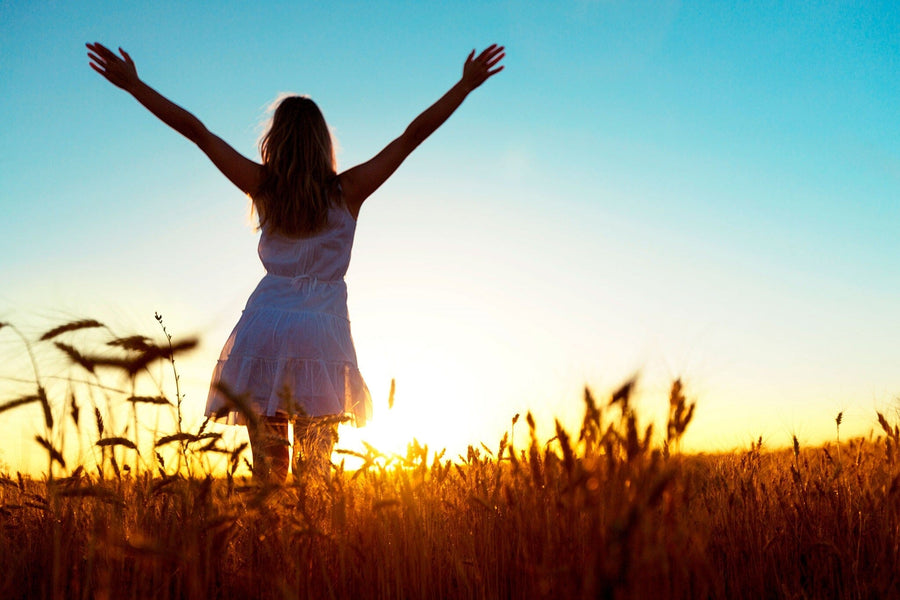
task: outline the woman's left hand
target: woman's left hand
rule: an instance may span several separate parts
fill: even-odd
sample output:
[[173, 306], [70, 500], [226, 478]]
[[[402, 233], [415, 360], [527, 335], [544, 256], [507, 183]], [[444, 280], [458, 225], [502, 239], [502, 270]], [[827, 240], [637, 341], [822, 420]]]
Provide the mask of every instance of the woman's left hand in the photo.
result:
[[122, 56], [119, 56], [101, 44], [94, 42], [85, 44], [89, 51], [88, 56], [91, 61], [90, 67], [102, 75], [114, 85], [128, 91], [139, 81], [135, 65], [128, 53], [120, 47], [119, 51]]

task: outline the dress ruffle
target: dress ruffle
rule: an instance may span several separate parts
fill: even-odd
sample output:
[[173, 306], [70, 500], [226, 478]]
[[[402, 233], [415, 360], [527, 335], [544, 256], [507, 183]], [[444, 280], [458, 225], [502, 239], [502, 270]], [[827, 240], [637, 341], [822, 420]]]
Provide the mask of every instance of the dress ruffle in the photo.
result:
[[[358, 369], [347, 363], [309, 359], [287, 358], [270, 359], [255, 357], [231, 357], [226, 360], [218, 360], [213, 376], [213, 383], [207, 407], [207, 414], [216, 413], [228, 404], [224, 395], [217, 390], [217, 383], [223, 382], [232, 390], [271, 390], [267, 397], [256, 395], [245, 398], [256, 414], [274, 416], [279, 413], [291, 415], [302, 414], [311, 416], [346, 415], [352, 418], [356, 426], [363, 426], [371, 416], [371, 398], [367, 387]], [[243, 416], [234, 409], [218, 417], [218, 421], [229, 424], [245, 424]]]

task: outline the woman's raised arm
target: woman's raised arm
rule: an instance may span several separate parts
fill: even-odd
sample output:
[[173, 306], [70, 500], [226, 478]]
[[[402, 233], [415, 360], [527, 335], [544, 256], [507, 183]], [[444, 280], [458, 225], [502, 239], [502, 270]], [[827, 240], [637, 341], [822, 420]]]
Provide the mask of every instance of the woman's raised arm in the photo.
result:
[[119, 48], [120, 56], [98, 43], [87, 43], [90, 66], [113, 84], [126, 91], [158, 118], [196, 144], [231, 182], [244, 192], [252, 195], [258, 187], [260, 181], [262, 169], [261, 165], [243, 156], [220, 138], [210, 132], [194, 115], [170, 101], [140, 80], [137, 74], [135, 65], [128, 53]]
[[496, 66], [505, 56], [504, 47], [493, 44], [484, 50], [476, 58], [474, 50], [470, 53], [465, 62], [461, 79], [435, 103], [414, 119], [401, 136], [391, 142], [373, 158], [342, 173], [340, 179], [345, 200], [352, 215], [357, 218], [362, 202], [390, 177], [410, 153], [448, 119], [453, 112], [459, 107], [468, 94], [489, 78], [502, 70], [504, 66]]

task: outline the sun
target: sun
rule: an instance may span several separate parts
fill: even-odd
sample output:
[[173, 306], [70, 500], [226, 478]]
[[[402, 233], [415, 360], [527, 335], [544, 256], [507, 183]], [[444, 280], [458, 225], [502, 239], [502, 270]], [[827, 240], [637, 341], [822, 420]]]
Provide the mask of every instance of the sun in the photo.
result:
[[427, 445], [430, 450], [439, 451], [444, 449], [458, 453], [466, 444], [465, 425], [458, 420], [458, 416], [447, 410], [449, 399], [438, 395], [416, 404], [397, 404], [392, 407], [388, 407], [386, 400], [376, 404], [374, 416], [365, 427], [357, 428], [350, 426], [342, 427], [340, 431], [340, 440], [336, 448], [366, 453], [366, 443], [383, 454], [405, 456], [409, 446], [414, 440], [423, 446]]
[[[478, 445], [482, 435], [484, 422], [476, 417], [472, 404], [479, 402], [470, 391], [480, 385], [471, 379], [462, 378], [458, 381], [447, 382], [444, 370], [448, 366], [445, 360], [439, 369], [420, 364], [413, 368], [403, 369], [396, 379], [396, 390], [391, 404], [388, 384], [381, 396], [373, 389], [374, 416], [363, 428], [341, 427], [338, 448], [365, 454], [367, 444], [385, 455], [406, 456], [409, 444], [415, 441], [435, 452], [446, 450], [445, 456], [452, 458], [459, 454], [465, 455], [467, 446], [471, 444]], [[451, 372], [461, 373], [451, 365]]]

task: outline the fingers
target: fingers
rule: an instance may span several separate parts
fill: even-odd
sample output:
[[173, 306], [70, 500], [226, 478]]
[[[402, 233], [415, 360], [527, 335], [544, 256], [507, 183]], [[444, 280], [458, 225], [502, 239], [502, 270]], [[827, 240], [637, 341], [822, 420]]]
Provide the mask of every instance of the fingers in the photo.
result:
[[117, 58], [115, 54], [103, 45], [97, 42], [91, 44], [85, 44], [89, 49], [99, 56], [101, 56], [104, 60], [108, 60]]
[[125, 62], [131, 65], [134, 64], [129, 55], [120, 46], [119, 50], [121, 57], [117, 55], [99, 42], [85, 44], [90, 51], [88, 54], [89, 58], [104, 67], [121, 62]]
[[[88, 57], [92, 62], [91, 67], [104, 75], [109, 61], [110, 52], [102, 44], [96, 43], [92, 44], [87, 42], [86, 46], [89, 50]], [[103, 70], [98, 69], [100, 66]]]
[[486, 48], [480, 53], [478, 58], [479, 60], [483, 60], [488, 54], [497, 48], [497, 44], [492, 44]]
[[475, 58], [476, 50], [472, 50], [466, 59], [466, 63], [478, 63], [487, 64], [490, 68], [505, 56], [505, 47], [492, 44], [486, 48]]
[[496, 44], [492, 44], [483, 50], [475, 57], [475, 49], [470, 53], [466, 61], [463, 71], [463, 82], [468, 93], [481, 85], [484, 81], [503, 70], [504, 66], [499, 64], [505, 56], [505, 48]]
[[93, 63], [90, 63], [90, 67], [105, 78], [110, 81], [111, 81], [109, 75], [106, 71], [106, 70], [99, 67]]
[[[505, 56], [505, 48], [496, 44], [493, 44], [480, 53], [475, 61], [486, 70], [491, 71]], [[488, 74], [492, 74], [503, 69], [501, 67]]]
[[501, 53], [492, 59], [486, 62], [486, 68], [491, 69], [505, 57], [505, 52]]
[[88, 53], [89, 60], [91, 61], [90, 66], [99, 72], [105, 75], [107, 66], [107, 62], [92, 53]]
[[127, 89], [138, 79], [134, 63], [129, 54], [119, 46], [117, 54], [98, 42], [85, 44], [88, 50], [87, 55], [90, 61], [89, 66], [114, 85], [123, 89]]
[[484, 50], [479, 54], [478, 60], [487, 62], [491, 60], [504, 51], [504, 47], [500, 46], [496, 44], [492, 44]]
[[505, 56], [505, 48], [496, 44], [492, 44], [481, 53], [476, 61], [484, 72], [484, 80], [498, 73], [504, 69], [503, 65], [497, 66]]

